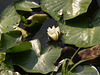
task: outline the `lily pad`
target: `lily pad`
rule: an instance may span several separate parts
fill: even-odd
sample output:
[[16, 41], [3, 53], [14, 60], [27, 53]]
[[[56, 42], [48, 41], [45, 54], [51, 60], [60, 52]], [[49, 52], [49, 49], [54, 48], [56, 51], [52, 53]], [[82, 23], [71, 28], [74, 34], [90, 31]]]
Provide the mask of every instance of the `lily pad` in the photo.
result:
[[22, 42], [22, 35], [20, 31], [15, 31], [17, 30], [13, 31], [10, 31], [6, 33], [3, 33], [1, 36], [1, 48], [0, 52], [8, 52], [6, 53], [10, 52], [11, 53], [20, 52], [24, 51], [29, 50], [33, 47], [32, 46], [30, 42]]
[[39, 45], [40, 47], [39, 42], [38, 40], [34, 40], [36, 41], [32, 41], [31, 40], [32, 44], [33, 47], [31, 51], [28, 51], [16, 54], [13, 55], [13, 60], [14, 64], [19, 66], [27, 72], [34, 73], [39, 73], [46, 74], [52, 71], [57, 71], [59, 67], [60, 66], [55, 66], [54, 63], [60, 55], [61, 49], [60, 47], [53, 45], [49, 45], [44, 49], [43, 50], [40, 55], [40, 50], [41, 52]]
[[22, 39], [22, 35], [20, 31], [10, 31], [6, 33], [3, 33], [1, 36], [1, 50], [0, 51], [3, 51], [13, 47], [14, 46], [15, 46], [22, 42], [21, 39]]
[[90, 21], [90, 20], [87, 14], [84, 14], [71, 20], [68, 20], [66, 23], [66, 25], [63, 25], [63, 24], [59, 22], [58, 24], [60, 27], [60, 28], [62, 35], [61, 40], [62, 40], [64, 44], [72, 44], [77, 46], [78, 47], [88, 47], [93, 46], [99, 44], [100, 44], [100, 39], [99, 41], [100, 37], [100, 18], [99, 20], [100, 16], [100, 9], [93, 18], [91, 22]]
[[[41, 24], [42, 23], [47, 19], [47, 15], [45, 14], [35, 14], [31, 16], [26, 19], [25, 21], [28, 23], [29, 20], [29, 22], [32, 21], [32, 22], [28, 24], [22, 23], [26, 26], [29, 27], [33, 26], [36, 27], [34, 25], [36, 24], [37, 28], [39, 26], [37, 24]], [[41, 27], [41, 26], [40, 25], [40, 27]]]
[[14, 5], [16, 9], [17, 10], [28, 11], [32, 11], [31, 7], [32, 8], [39, 8], [40, 7], [39, 4], [36, 3], [32, 1], [26, 0], [17, 0], [14, 4]]
[[92, 1], [93, 0], [41, 0], [41, 6], [42, 10], [46, 12], [52, 16], [55, 20], [60, 20], [60, 17], [63, 13], [63, 19], [66, 20], [71, 19], [77, 16], [86, 12], [89, 6]]
[[32, 46], [30, 42], [23, 42], [9, 49], [4, 51], [4, 52], [9, 53], [13, 53], [22, 52], [27, 50], [31, 50]]
[[0, 17], [0, 33], [2, 33], [13, 30], [15, 28], [19, 25], [20, 19], [20, 15], [18, 15], [14, 6], [12, 5], [11, 5], [7, 7], [2, 13]]
[[6, 56], [6, 53], [0, 53], [0, 62], [4, 61]]
[[[99, 73], [97, 69], [93, 66], [89, 66], [83, 65], [85, 66], [80, 65], [76, 67], [67, 75], [99, 75]], [[62, 75], [62, 72], [59, 70], [58, 72], [53, 75]]]

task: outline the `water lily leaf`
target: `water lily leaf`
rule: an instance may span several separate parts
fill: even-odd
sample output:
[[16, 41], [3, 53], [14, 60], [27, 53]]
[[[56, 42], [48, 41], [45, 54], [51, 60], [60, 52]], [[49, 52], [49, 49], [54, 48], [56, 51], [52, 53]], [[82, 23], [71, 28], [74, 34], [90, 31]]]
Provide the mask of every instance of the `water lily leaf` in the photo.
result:
[[61, 23], [57, 24], [61, 27], [60, 28], [62, 35], [61, 40], [62, 40], [64, 44], [71, 44], [75, 45], [79, 47], [88, 47], [93, 46], [99, 44], [100, 44], [100, 39], [99, 41], [100, 37], [100, 31], [99, 33], [100, 27], [100, 18], [99, 20], [100, 16], [100, 9], [96, 14], [94, 18], [93, 18], [91, 22], [90, 21], [88, 15], [84, 14], [78, 17], [71, 20], [67, 21], [66, 25], [62, 25]]
[[6, 53], [0, 53], [0, 62], [4, 61], [5, 59]]
[[4, 51], [17, 45], [20, 43], [21, 43], [22, 35], [20, 31], [10, 31], [6, 33], [3, 33], [1, 36], [1, 47], [2, 49], [0, 51]]
[[[93, 66], [89, 66], [83, 65], [85, 66], [80, 65], [76, 67], [72, 70], [74, 71], [72, 71], [67, 75], [99, 75], [99, 73], [97, 69]], [[62, 75], [61, 70], [58, 71], [58, 72], [53, 75]]]
[[37, 39], [30, 41], [32, 44], [32, 48], [35, 52], [37, 56], [40, 56], [41, 50], [41, 45], [39, 40]]
[[18, 30], [22, 32], [23, 39], [24, 37], [25, 39], [28, 35], [27, 31], [26, 31], [23, 29], [19, 27], [18, 27], [14, 30]]
[[32, 46], [30, 42], [22, 42], [22, 35], [20, 31], [15, 31], [17, 30], [13, 31], [10, 31], [6, 33], [3, 33], [1, 36], [1, 50], [0, 51], [3, 52], [8, 52], [6, 53], [11, 52], [12, 53], [25, 51], [28, 50], [29, 50], [33, 47]]
[[97, 69], [93, 66], [78, 66], [74, 69], [73, 70], [70, 74], [69, 72], [69, 75], [99, 75], [99, 73]]
[[36, 3], [32, 1], [26, 0], [17, 0], [14, 4], [14, 5], [16, 9], [17, 10], [28, 11], [32, 11], [31, 7], [32, 8], [39, 8], [40, 7], [39, 4]]
[[92, 1], [93, 0], [41, 0], [41, 6], [42, 10], [48, 13], [56, 20], [60, 20], [60, 19], [59, 15], [60, 17], [63, 13], [63, 19], [66, 20], [71, 19], [81, 14], [86, 12], [88, 8], [88, 7]]
[[23, 42], [19, 44], [3, 52], [9, 53], [7, 52], [13, 53], [22, 52], [27, 50], [31, 50], [32, 46], [30, 42]]
[[[34, 26], [37, 23], [40, 24], [43, 23], [47, 19], [48, 16], [46, 14], [35, 14], [29, 17], [25, 20], [27, 23], [25, 24], [25, 23], [23, 23], [26, 26], [28, 27]], [[23, 21], [24, 21], [24, 20]], [[38, 27], [38, 26], [37, 26]], [[41, 26], [40, 27], [41, 27]]]
[[[59, 66], [55, 66], [54, 63], [60, 55], [61, 49], [60, 47], [53, 45], [49, 45], [44, 49], [43, 50], [40, 55], [40, 48], [38, 44], [39, 44], [38, 39], [37, 41], [35, 40], [36, 41], [31, 41], [33, 45], [33, 49], [30, 51], [28, 51], [16, 54], [13, 55], [13, 60], [14, 64], [19, 66], [27, 72], [34, 73], [39, 73], [46, 74], [52, 71], [57, 71]], [[37, 46], [37, 47], [34, 46], [38, 45]]]
[[14, 6], [12, 5], [11, 5], [7, 7], [2, 13], [0, 17], [0, 33], [2, 33], [13, 30], [15, 28], [19, 25], [20, 19], [20, 15], [18, 15]]

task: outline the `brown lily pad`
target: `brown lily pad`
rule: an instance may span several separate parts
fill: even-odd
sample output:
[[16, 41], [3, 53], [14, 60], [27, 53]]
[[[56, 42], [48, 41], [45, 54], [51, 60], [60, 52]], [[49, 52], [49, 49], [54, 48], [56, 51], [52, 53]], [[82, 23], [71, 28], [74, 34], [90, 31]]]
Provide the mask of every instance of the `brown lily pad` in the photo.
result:
[[[73, 62], [76, 63], [81, 60], [93, 57], [98, 57], [96, 58], [88, 61], [85, 63], [99, 64], [100, 64], [100, 59], [99, 61], [100, 57], [99, 59], [100, 55], [100, 44], [99, 44], [95, 46], [90, 48], [80, 50], [73, 59]], [[57, 66], [61, 60], [65, 59], [66, 58], [71, 58], [75, 52], [77, 50], [75, 48], [68, 46], [69, 47], [64, 47], [62, 51], [61, 50], [61, 54], [60, 57], [54, 62], [54, 66], [55, 64]]]
[[91, 48], [84, 49], [78, 52], [78, 54], [81, 58], [82, 59], [90, 58], [91, 57], [100, 56], [100, 44], [97, 45]]

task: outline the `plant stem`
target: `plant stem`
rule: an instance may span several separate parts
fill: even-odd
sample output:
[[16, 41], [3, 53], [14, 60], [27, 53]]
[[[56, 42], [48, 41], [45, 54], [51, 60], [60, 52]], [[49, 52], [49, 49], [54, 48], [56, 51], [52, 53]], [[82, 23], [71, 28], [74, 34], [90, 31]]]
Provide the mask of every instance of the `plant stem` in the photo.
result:
[[79, 47], [76, 51], [71, 58], [72, 61], [73, 59], [77, 53], [80, 49], [82, 47]]
[[[75, 56], [80, 49], [84, 44], [84, 42], [81, 46], [81, 47], [78, 48], [71, 58], [70, 61], [72, 61]], [[69, 65], [69, 61], [68, 60], [68, 64], [66, 68], [66, 73], [68, 70], [68, 68], [70, 64]]]
[[64, 24], [65, 26], [66, 22], [64, 19]]
[[[66, 73], [68, 71], [68, 67], [69, 67], [70, 63], [72, 64], [74, 64], [71, 59], [67, 59], [68, 60], [68, 63], [66, 68]], [[69, 63], [69, 62], [71, 62]]]
[[70, 72], [78, 65], [83, 62], [96, 58], [98, 56], [94, 57], [93, 57], [82, 60], [75, 64], [67, 73], [68, 75], [69, 73]]
[[53, 72], [49, 75], [53, 75], [55, 73]]
[[77, 53], [84, 44], [86, 42], [84, 42], [76, 51], [71, 58], [72, 61], [73, 59]]
[[62, 65], [62, 75], [66, 75], [66, 63], [67, 59], [65, 59]]

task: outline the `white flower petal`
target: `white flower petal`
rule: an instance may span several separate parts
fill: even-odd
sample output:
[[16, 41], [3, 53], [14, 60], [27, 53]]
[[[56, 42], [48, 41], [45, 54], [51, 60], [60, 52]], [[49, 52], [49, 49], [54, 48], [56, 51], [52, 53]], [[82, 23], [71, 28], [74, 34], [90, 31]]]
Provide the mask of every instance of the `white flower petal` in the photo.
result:
[[52, 30], [49, 26], [47, 30], [48, 32]]
[[52, 28], [48, 27], [47, 32], [49, 36], [50, 37], [54, 40], [56, 41], [56, 39], [57, 41], [60, 33], [60, 30], [58, 26], [56, 29], [54, 25]]
[[52, 37], [51, 38], [55, 39], [53, 40], [58, 40], [57, 37], [57, 36], [58, 35], [54, 34], [50, 36]]

